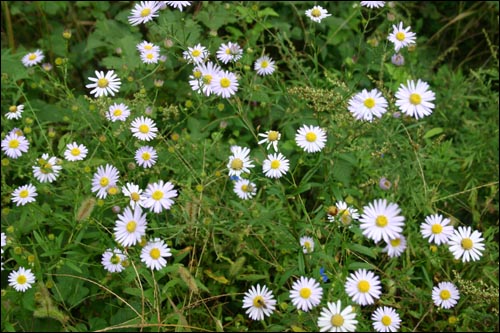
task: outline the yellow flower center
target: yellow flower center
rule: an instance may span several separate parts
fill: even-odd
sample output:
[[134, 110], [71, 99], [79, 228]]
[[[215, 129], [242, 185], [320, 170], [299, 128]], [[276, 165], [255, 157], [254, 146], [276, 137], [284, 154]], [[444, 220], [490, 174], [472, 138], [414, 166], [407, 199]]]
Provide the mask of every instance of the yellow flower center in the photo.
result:
[[241, 190], [244, 192], [247, 192], [248, 190], [248, 185], [244, 184], [241, 186]]
[[442, 290], [440, 293], [440, 298], [443, 300], [447, 300], [451, 297], [451, 293], [447, 290]]
[[126, 226], [126, 228], [127, 232], [132, 233], [136, 230], [137, 224], [135, 221], [129, 221]]
[[442, 225], [438, 224], [434, 224], [434, 226], [433, 224], [431, 230], [433, 234], [439, 234], [441, 233], [443, 229]]
[[14, 139], [10, 141], [9, 144], [9, 148], [18, 148], [18, 147], [20, 144], [19, 140], [15, 139]]
[[208, 74], [206, 75], [204, 75], [203, 78], [203, 82], [206, 84], [210, 84], [212, 80], [213, 76], [212, 78], [212, 75]]
[[192, 54], [193, 57], [197, 57], [200, 56], [201, 52], [200, 50], [196, 49], [194, 50], [193, 50], [191, 54]]
[[154, 46], [150, 44], [146, 44], [144, 47], [145, 50], [151, 50], [153, 47]]
[[434, 245], [432, 245], [428, 248], [430, 248], [431, 252], [436, 253], [438, 251], [438, 247]]
[[253, 300], [253, 306], [257, 308], [265, 307], [263, 306], [265, 305], [264, 298], [262, 296], [258, 295]]
[[14, 106], [10, 106], [9, 109], [10, 112], [15, 113], [17, 110], [17, 106], [13, 105]]
[[122, 110], [120, 109], [115, 109], [113, 113], [114, 115], [114, 116], [118, 117], [118, 116], [122, 115]]
[[270, 141], [274, 141], [278, 140], [279, 136], [279, 132], [275, 131], [269, 131], [268, 136], [268, 140]]
[[310, 242], [306, 241], [304, 244], [304, 248], [305, 247], [307, 252], [311, 252], [311, 246]]
[[109, 82], [107, 79], [103, 78], [102, 78], [98, 80], [97, 84], [99, 88], [106, 88], [108, 86]]
[[307, 288], [302, 288], [299, 293], [302, 298], [308, 299], [311, 295], [311, 289], [306, 287]]
[[220, 80], [220, 84], [222, 88], [228, 88], [230, 86], [231, 82], [228, 78], [225, 77]]
[[107, 192], [111, 195], [116, 195], [118, 192], [118, 187], [114, 186], [113, 186], [109, 188], [108, 188]]
[[399, 238], [394, 239], [390, 240], [391, 245], [394, 247], [398, 247], [400, 245], [401, 241], [401, 239]]
[[364, 105], [368, 108], [370, 109], [374, 107], [375, 105], [375, 101], [372, 97], [368, 98], [364, 101]]
[[272, 169], [278, 169], [280, 165], [280, 161], [278, 160], [274, 160], [270, 163], [272, 164], [270, 165]]
[[149, 126], [145, 124], [143, 124], [139, 126], [139, 131], [144, 134], [145, 134], [149, 132]]
[[148, 8], [144, 8], [141, 12], [141, 14], [140, 12], [141, 17], [145, 17], [149, 15], [151, 13], [151, 9]]
[[134, 192], [130, 194], [131, 199], [136, 202], [140, 200], [140, 195], [136, 192]]
[[243, 161], [241, 159], [237, 158], [236, 158], [232, 160], [231, 165], [231, 169], [236, 170], [241, 170], [243, 167]]
[[344, 321], [344, 320], [343, 316], [339, 314], [336, 314], [331, 317], [331, 322], [332, 326], [337, 327], [341, 327], [343, 325]]
[[388, 224], [388, 220], [386, 216], [382, 215], [378, 216], [377, 215], [376, 221], [376, 225], [379, 227], [384, 227]]
[[24, 189], [25, 190], [21, 190], [19, 194], [19, 197], [24, 198], [28, 197], [29, 195], [29, 191]]
[[27, 279], [25, 275], [19, 275], [16, 280], [18, 284], [23, 285], [27, 282]]
[[193, 72], [193, 76], [197, 79], [201, 78], [202, 74], [202, 72], [198, 70], [196, 70]]
[[112, 254], [114, 255], [110, 258], [110, 262], [114, 265], [116, 265], [120, 263], [121, 261], [121, 259], [119, 255], [115, 254]]
[[461, 242], [462, 248], [465, 250], [469, 250], [473, 248], [473, 241], [469, 238], [463, 238]]
[[308, 132], [305, 137], [308, 142], [315, 142], [317, 138], [316, 134], [312, 132]]
[[365, 280], [362, 280], [358, 282], [358, 290], [363, 293], [365, 293], [369, 291], [370, 290], [370, 286], [369, 282]]
[[33, 61], [33, 59], [34, 61], [37, 57], [35, 53], [31, 53], [29, 56], [29, 60]]
[[100, 183], [101, 187], [104, 187], [108, 185], [109, 183], [109, 179], [107, 177], [103, 177], [100, 179]]
[[345, 225], [349, 225], [351, 223], [352, 219], [352, 218], [348, 210], [347, 209], [343, 211], [340, 218], [342, 223]]
[[146, 56], [146, 58], [151, 59], [149, 60], [153, 59], [154, 56], [153, 53], [148, 53]]
[[321, 15], [321, 11], [319, 9], [315, 8], [311, 11], [311, 15], [315, 17], [320, 17]]
[[404, 41], [405, 39], [405, 33], [403, 32], [397, 32], [395, 36], [398, 41]]
[[388, 326], [390, 325], [392, 321], [390, 316], [384, 315], [381, 320], [381, 322], [384, 326]]
[[265, 60], [261, 62], [261, 68], [267, 68], [269, 64], [268, 61]]
[[414, 105], [418, 105], [421, 104], [421, 97], [420, 95], [416, 93], [412, 93], [410, 96], [410, 103]]
[[142, 159], [146, 161], [150, 159], [151, 157], [151, 156], [148, 152], [144, 152], [142, 155]]
[[162, 191], [158, 190], [157, 190], [152, 194], [152, 198], [157, 201], [163, 198], [164, 193]]
[[231, 55], [231, 50], [228, 48], [226, 48], [225, 53], [229, 55], [230, 53]]
[[81, 153], [79, 148], [72, 148], [71, 150], [71, 154], [74, 156], [79, 156], [80, 154]]
[[150, 252], [150, 255], [154, 260], [158, 260], [156, 259], [160, 258], [160, 254], [161, 254], [160, 250], [157, 248], [153, 248]]

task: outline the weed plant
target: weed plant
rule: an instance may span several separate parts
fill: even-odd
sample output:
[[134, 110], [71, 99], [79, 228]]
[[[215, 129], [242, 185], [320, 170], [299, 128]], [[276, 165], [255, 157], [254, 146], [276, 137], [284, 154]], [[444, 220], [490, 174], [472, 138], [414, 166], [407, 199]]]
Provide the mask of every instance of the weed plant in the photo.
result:
[[[498, 2], [384, 2], [372, 7], [356, 2], [83, 1], [2, 1], [2, 119], [1, 195], [2, 266], [1, 331], [144, 331], [315, 331], [339, 328], [360, 331], [499, 331], [498, 278], [498, 87]], [[438, 219], [439, 224], [425, 237], [424, 224]], [[395, 37], [401, 48], [389, 37], [399, 25], [405, 30]], [[428, 85], [413, 90], [406, 85], [420, 81]], [[401, 106], [420, 106], [419, 111], [409, 112]], [[220, 71], [199, 68], [209, 62]], [[402, 86], [410, 90], [403, 101]], [[352, 103], [364, 91], [360, 104]]]

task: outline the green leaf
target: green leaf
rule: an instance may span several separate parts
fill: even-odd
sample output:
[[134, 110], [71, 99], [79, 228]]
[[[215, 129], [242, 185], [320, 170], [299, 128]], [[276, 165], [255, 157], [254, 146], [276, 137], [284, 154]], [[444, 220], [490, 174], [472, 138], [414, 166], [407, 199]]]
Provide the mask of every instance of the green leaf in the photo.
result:
[[423, 139], [427, 139], [440, 134], [443, 132], [443, 128], [439, 127], [437, 127], [432, 129], [428, 131], [427, 131], [423, 137], [425, 138]]
[[353, 243], [351, 243], [347, 245], [347, 248], [351, 250], [365, 255], [375, 259], [377, 255], [373, 248], [366, 247], [362, 245]]

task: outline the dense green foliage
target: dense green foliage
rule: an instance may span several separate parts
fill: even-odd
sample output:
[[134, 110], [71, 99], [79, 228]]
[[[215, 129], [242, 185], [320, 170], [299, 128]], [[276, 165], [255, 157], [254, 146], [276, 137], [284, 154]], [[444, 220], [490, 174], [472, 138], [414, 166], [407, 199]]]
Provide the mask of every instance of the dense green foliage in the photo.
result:
[[[2, 231], [8, 238], [3, 248], [1, 331], [317, 331], [321, 307], [338, 300], [355, 306], [359, 331], [373, 331], [371, 313], [381, 305], [395, 307], [401, 319], [400, 331], [498, 331], [498, 175], [499, 169], [498, 2], [387, 2], [383, 8], [364, 8], [357, 2], [194, 2], [182, 11], [168, 6], [149, 22], [134, 27], [127, 21], [135, 2], [60, 1], [2, 2], [2, 141], [13, 128], [20, 128], [30, 143], [29, 151], [15, 160], [2, 153]], [[158, 214], [148, 211], [147, 237], [164, 239], [173, 252], [165, 269], [150, 271], [140, 259], [141, 246], [128, 247], [129, 265], [122, 273], [107, 273], [100, 261], [105, 249], [119, 247], [113, 237], [117, 206], [123, 211], [130, 201], [121, 192], [101, 200], [90, 190], [94, 172], [102, 165], [113, 164], [120, 172], [119, 186], [131, 181], [143, 188], [157, 180], [171, 181], [178, 192], [171, 209]], [[363, 214], [363, 207], [380, 198], [398, 204], [405, 219], [406, 249], [400, 257], [390, 258], [381, 245], [365, 237], [357, 221], [348, 226], [327, 220], [328, 208], [343, 200]], [[230, 41], [243, 47], [242, 59], [222, 67], [238, 74], [239, 89], [233, 97], [208, 96], [192, 91], [189, 81], [194, 67], [183, 58], [183, 51], [201, 42], [208, 49], [213, 60], [220, 45]], [[483, 234], [485, 248], [479, 261], [456, 261], [445, 244], [434, 248], [419, 232], [426, 216], [438, 213], [450, 219], [455, 228], [467, 225]], [[421, 119], [397, 115], [395, 91], [409, 79], [426, 81], [436, 96], [434, 113]], [[235, 194], [227, 166], [233, 145], [248, 147], [255, 166], [247, 177], [257, 185], [256, 197], [244, 201]], [[379, 275], [383, 292], [374, 305], [358, 306], [347, 295], [344, 285], [349, 274], [363, 267]], [[143, 144], [130, 135], [130, 120], [147, 114], [159, 128], [158, 137], [147, 143], [158, 151], [158, 161], [152, 168], [137, 167], [133, 153]], [[371, 122], [356, 120], [347, 109], [349, 98], [362, 90], [379, 89], [389, 103], [387, 114]], [[290, 171], [280, 179], [266, 178], [261, 167], [268, 153], [258, 134], [273, 129], [282, 133], [278, 150], [290, 159]], [[242, 308], [244, 293], [257, 284], [268, 286], [277, 300], [276, 311], [262, 321], [251, 320]], [[324, 289], [321, 305], [308, 312], [300, 311], [290, 301], [289, 290], [299, 276], [314, 277]], [[86, 86], [96, 70], [114, 70], [123, 83], [117, 95], [94, 98]], [[303, 124], [319, 126], [327, 132], [327, 144], [321, 152], [307, 154], [296, 144], [295, 133]], [[387, 36], [399, 21], [416, 33], [418, 44], [401, 50], [405, 66], [391, 64], [394, 49]], [[42, 184], [33, 176], [32, 167], [44, 152], [61, 159], [62, 172], [55, 182]], [[431, 297], [432, 287], [442, 281], [453, 281], [460, 290], [460, 302], [450, 310], [436, 307]], [[33, 287], [22, 293], [9, 286], [8, 274], [19, 267], [30, 267], [37, 279]], [[159, 46], [167, 60], [144, 65], [135, 46], [145, 39]], [[30, 182], [37, 188], [36, 201], [19, 207], [12, 200], [13, 190]], [[86, 160], [71, 163], [63, 158], [66, 145], [77, 140], [90, 150]], [[126, 122], [111, 122], [103, 115], [114, 102], [127, 104], [133, 112]], [[39, 48], [53, 67], [49, 72], [40, 66], [24, 67], [21, 58]], [[276, 72], [266, 76], [257, 76], [253, 62], [266, 53], [276, 62]], [[304, 12], [319, 3], [332, 15], [318, 23], [310, 20]], [[11, 104], [26, 106], [21, 120], [5, 118]], [[314, 251], [305, 255], [299, 241], [302, 236], [313, 237]], [[382, 176], [392, 183], [388, 190], [378, 186]], [[319, 269], [323, 269], [329, 281], [324, 282]]]

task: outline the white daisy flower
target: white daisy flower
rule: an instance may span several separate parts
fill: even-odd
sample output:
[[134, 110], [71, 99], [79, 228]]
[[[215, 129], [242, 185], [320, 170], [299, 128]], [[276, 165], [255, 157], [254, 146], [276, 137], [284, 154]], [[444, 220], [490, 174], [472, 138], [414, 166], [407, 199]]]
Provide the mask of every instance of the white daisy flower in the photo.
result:
[[352, 97], [348, 102], [348, 109], [353, 116], [357, 119], [372, 122], [374, 117], [381, 118], [383, 114], [387, 112], [388, 102], [377, 89], [372, 89], [370, 92], [364, 89]]
[[473, 261], [479, 260], [485, 248], [484, 242], [484, 238], [482, 237], [482, 233], [476, 230], [472, 231], [471, 226], [465, 227], [458, 227], [458, 229], [455, 229], [453, 235], [450, 237], [448, 245], [451, 252], [456, 260], [460, 259], [464, 262]]
[[115, 103], [111, 105], [110, 105], [108, 110], [105, 115], [107, 119], [113, 122], [118, 121], [125, 121], [128, 117], [130, 114], [130, 110], [126, 104], [122, 103]]
[[385, 306], [380, 306], [373, 312], [371, 318], [373, 327], [375, 331], [380, 332], [396, 332], [399, 330], [401, 321], [399, 314], [395, 310], [394, 308]]
[[193, 73], [190, 77], [190, 81], [189, 82], [193, 90], [193, 91], [202, 92], [208, 97], [212, 92], [211, 85], [213, 78], [218, 76], [221, 69], [218, 65], [210, 61], [205, 62], [207, 63], [200, 63], [194, 68]]
[[136, 45], [136, 47], [140, 53], [151, 51], [155, 52], [160, 53], [160, 47], [152, 43], [145, 40], [140, 43]]
[[127, 182], [126, 186], [122, 187], [122, 193], [126, 196], [130, 198], [129, 206], [130, 205], [134, 209], [137, 205], [142, 206], [143, 201], [147, 198], [146, 197], [143, 193], [143, 190], [139, 188], [140, 187], [136, 184]]
[[395, 96], [397, 100], [395, 104], [399, 108], [401, 112], [409, 116], [413, 116], [417, 119], [422, 118], [431, 114], [435, 105], [431, 102], [435, 100], [435, 95], [433, 91], [429, 90], [429, 85], [425, 82], [418, 79], [417, 84], [412, 80], [407, 80], [407, 86], [401, 84]]
[[262, 288], [259, 283], [257, 286], [253, 286], [245, 293], [243, 301], [243, 309], [247, 308], [246, 313], [252, 320], [263, 320], [266, 316], [270, 316], [274, 312], [276, 305], [276, 301], [272, 292], [264, 285]]
[[192, 1], [163, 1], [165, 4], [171, 7], [179, 9], [182, 13], [184, 7], [190, 6]]
[[158, 63], [160, 55], [158, 52], [154, 51], [150, 50], [152, 51], [144, 51], [140, 53], [140, 57], [142, 62], [146, 64], [154, 64]]
[[114, 250], [108, 249], [103, 253], [101, 261], [102, 264], [106, 270], [112, 273], [118, 273], [124, 270], [126, 266], [123, 266], [123, 262], [127, 259], [126, 255], [118, 248], [112, 249]]
[[360, 219], [360, 227], [363, 231], [363, 235], [377, 242], [383, 239], [386, 243], [387, 242], [400, 236], [405, 222], [405, 217], [400, 215], [400, 209], [398, 205], [394, 203], [387, 203], [386, 199], [378, 199], [363, 208], [363, 213]]
[[317, 306], [320, 302], [323, 294], [323, 290], [319, 283], [313, 278], [308, 278], [301, 276], [298, 280], [293, 283], [292, 288], [290, 292], [290, 297], [294, 305], [300, 310], [307, 312]]
[[73, 142], [66, 145], [66, 149], [64, 153], [65, 160], [72, 161], [84, 160], [88, 153], [88, 149], [82, 144], [79, 144], [75, 142]]
[[129, 23], [134, 26], [151, 21], [155, 17], [159, 16], [160, 5], [161, 5], [159, 1], [142, 1], [136, 4], [132, 10], [131, 14], [128, 18]]
[[336, 214], [334, 215], [327, 214], [328, 219], [332, 222], [336, 220], [336, 219], [340, 221], [343, 225], [347, 225], [346, 226], [351, 224], [353, 220], [356, 221], [358, 220], [360, 216], [357, 209], [348, 205], [346, 202], [342, 201], [338, 201], [335, 206], [336, 210]]
[[325, 9], [320, 6], [314, 6], [314, 7], [305, 11], [305, 14], [313, 21], [319, 23], [321, 22], [321, 20], [329, 16], [331, 16], [326, 9]]
[[119, 178], [119, 171], [113, 166], [107, 163], [105, 167], [99, 166], [96, 173], [94, 173], [92, 184], [92, 192], [97, 192], [96, 196], [100, 199], [105, 199], [107, 196], [109, 188], [115, 186]]
[[86, 88], [92, 89], [90, 94], [94, 94], [94, 97], [107, 96], [109, 95], [113, 96], [119, 91], [121, 84], [120, 78], [114, 73], [114, 70], [109, 70], [105, 75], [103, 71], [95, 71], [96, 77], [97, 78], [89, 77], [87, 78], [94, 83], [86, 84]]
[[63, 167], [59, 165], [59, 160], [55, 157], [49, 157], [49, 154], [43, 153], [41, 158], [36, 161], [38, 165], [32, 166], [34, 175], [37, 180], [43, 183], [46, 182], [52, 182], [56, 180], [59, 175], [60, 171]]
[[246, 200], [246, 199], [250, 199], [254, 196], [255, 196], [257, 189], [255, 184], [247, 179], [246, 179], [241, 178], [234, 182], [234, 191], [238, 196], [240, 198]]
[[142, 249], [140, 255], [141, 261], [145, 263], [147, 267], [153, 270], [159, 270], [163, 268], [167, 265], [167, 260], [164, 258], [172, 256], [172, 254], [168, 245], [164, 243], [164, 241], [159, 238], [154, 238], [153, 240], [148, 242]]
[[157, 156], [158, 156], [156, 151], [153, 147], [147, 146], [143, 146], [136, 150], [135, 157], [135, 159], [138, 165], [145, 168], [149, 168], [156, 164]]
[[438, 214], [434, 214], [426, 217], [424, 222], [420, 226], [420, 230], [423, 238], [429, 238], [430, 243], [434, 242], [437, 245], [448, 244], [450, 238], [453, 234], [454, 228], [450, 223], [450, 219], [446, 218]]
[[29, 148], [29, 141], [22, 135], [18, 135], [16, 132], [12, 131], [1, 141], [1, 147], [3, 152], [9, 157], [15, 159], [19, 158], [22, 154], [27, 152]]
[[314, 246], [315, 244], [313, 238], [308, 236], [302, 236], [299, 241], [301, 246], [302, 246], [303, 252], [304, 253], [306, 254], [311, 253], [314, 251]]
[[339, 299], [336, 303], [330, 302], [327, 303], [327, 306], [322, 309], [317, 323], [320, 330], [320, 332], [353, 332], [356, 330], [356, 326], [358, 322], [355, 318], [356, 314], [354, 310], [350, 305], [346, 307], [342, 310], [341, 302]]
[[362, 6], [370, 8], [381, 8], [385, 6], [385, 1], [361, 1], [360, 4]]
[[295, 138], [296, 143], [300, 147], [305, 151], [309, 153], [313, 153], [321, 151], [325, 147], [326, 139], [326, 132], [318, 126], [309, 125], [304, 125], [298, 129]]
[[42, 62], [44, 58], [44, 55], [42, 51], [37, 49], [35, 52], [31, 52], [27, 54], [22, 58], [22, 62], [25, 67], [29, 67], [33, 66]]
[[232, 146], [231, 148], [232, 156], [229, 157], [229, 161], [227, 167], [229, 170], [229, 176], [239, 176], [243, 173], [250, 173], [250, 168], [254, 168], [253, 162], [249, 159], [250, 150], [249, 148], [237, 146]]
[[178, 193], [174, 188], [173, 184], [169, 182], [164, 183], [161, 179], [160, 181], [152, 184], [148, 184], [147, 188], [144, 194], [146, 198], [143, 202], [143, 207], [148, 208], [152, 211], [156, 213], [160, 213], [164, 209], [168, 211], [174, 202], [171, 198], [177, 197]]
[[414, 44], [416, 39], [416, 34], [410, 31], [411, 27], [403, 28], [403, 22], [400, 22], [398, 26], [393, 25], [393, 32], [388, 36], [388, 40], [394, 44], [395, 52], [398, 52], [402, 48], [409, 46], [410, 44]]
[[133, 246], [141, 241], [141, 237], [145, 236], [146, 232], [147, 222], [146, 217], [146, 213], [142, 214], [142, 208], [139, 206], [137, 206], [132, 210], [130, 206], [127, 206], [124, 210], [123, 214], [119, 214], [114, 229], [114, 233], [115, 239], [121, 246], [126, 247]]
[[5, 114], [5, 117], [8, 119], [18, 119], [22, 118], [22, 113], [24, 110], [24, 105], [22, 104], [18, 105], [13, 105], [9, 107], [9, 111]]
[[38, 194], [36, 188], [36, 187], [31, 184], [26, 184], [28, 185], [23, 185], [18, 187], [13, 191], [11, 196], [12, 196], [11, 200], [16, 203], [16, 206], [24, 205], [28, 203], [35, 202], [36, 200], [35, 198]]
[[254, 64], [254, 70], [257, 71], [257, 74], [263, 76], [272, 74], [275, 70], [275, 62], [269, 56], [265, 55], [256, 60]]
[[274, 154], [268, 154], [267, 158], [263, 162], [263, 171], [265, 175], [270, 178], [279, 178], [283, 176], [289, 169], [289, 160], [285, 156], [280, 153], [276, 153]]
[[141, 140], [149, 141], [155, 138], [157, 135], [158, 130], [155, 123], [151, 118], [141, 116], [134, 119], [131, 124], [131, 129], [133, 136]]
[[271, 130], [270, 130], [263, 133], [259, 133], [257, 136], [265, 138], [259, 141], [258, 140], [258, 144], [263, 144], [267, 143], [267, 145], [266, 149], [268, 149], [272, 146], [277, 153], [278, 149], [278, 142], [281, 138], [281, 133], [277, 131]]
[[11, 271], [8, 277], [9, 286], [12, 286], [16, 291], [20, 292], [24, 292], [30, 288], [31, 288], [33, 283], [35, 283], [35, 275], [31, 271], [31, 269], [26, 269], [23, 267], [19, 267], [18, 271]]
[[458, 288], [454, 284], [450, 282], [441, 282], [433, 288], [432, 293], [432, 298], [436, 306], [446, 309], [449, 309], [455, 306], [458, 302], [460, 295]]
[[210, 84], [210, 88], [213, 93], [224, 98], [228, 98], [235, 94], [238, 90], [238, 84], [239, 86], [238, 80], [235, 74], [229, 71], [221, 70], [213, 78]]
[[6, 246], [7, 242], [7, 237], [5, 233], [3, 232], [1, 232], [1, 250], [3, 254], [3, 247]]
[[199, 64], [204, 62], [204, 61], [209, 55], [210, 54], [206, 47], [205, 47], [200, 44], [198, 44], [193, 47], [188, 47], [188, 50], [184, 51], [183, 54], [183, 58], [189, 63]]
[[362, 306], [374, 304], [375, 300], [380, 298], [381, 290], [381, 286], [379, 277], [372, 272], [365, 269], [359, 269], [349, 275], [345, 284], [345, 288], [346, 292], [351, 298], [354, 302]]
[[388, 253], [389, 257], [394, 258], [394, 257], [398, 257], [403, 253], [407, 246], [407, 244], [405, 236], [401, 234], [397, 237], [393, 239], [391, 239], [387, 242], [385, 248], [381, 251]]
[[221, 45], [216, 53], [217, 59], [221, 61], [222, 63], [226, 64], [229, 62], [235, 62], [241, 58], [243, 53], [243, 51], [240, 46], [236, 43], [229, 42], [226, 44], [221, 44]]

